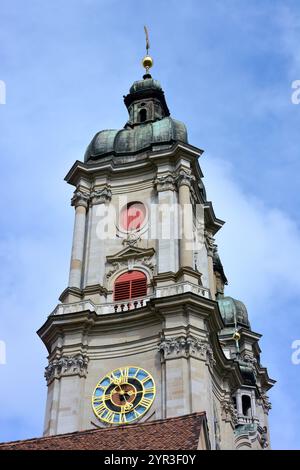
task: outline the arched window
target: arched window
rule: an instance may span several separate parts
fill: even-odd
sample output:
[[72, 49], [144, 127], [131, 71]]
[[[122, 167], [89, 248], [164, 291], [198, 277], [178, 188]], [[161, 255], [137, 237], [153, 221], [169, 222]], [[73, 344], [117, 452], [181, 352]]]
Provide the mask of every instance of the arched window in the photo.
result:
[[147, 113], [146, 108], [145, 110], [144, 108], [140, 110], [139, 115], [139, 121], [141, 122], [145, 122], [147, 119]]
[[251, 400], [249, 396], [247, 395], [242, 395], [242, 411], [244, 416], [250, 417], [252, 416], [251, 409]]
[[147, 295], [147, 279], [145, 274], [140, 271], [135, 270], [123, 274], [118, 277], [115, 282], [114, 287], [114, 300], [117, 301], [125, 300], [129, 300]]

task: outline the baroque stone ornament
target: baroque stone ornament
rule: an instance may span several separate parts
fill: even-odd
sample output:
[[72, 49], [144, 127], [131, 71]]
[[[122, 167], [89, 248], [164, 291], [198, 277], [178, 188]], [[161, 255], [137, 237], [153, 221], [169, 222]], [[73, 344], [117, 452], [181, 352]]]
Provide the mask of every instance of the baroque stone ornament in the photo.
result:
[[140, 234], [137, 232], [129, 232], [126, 237], [126, 238], [123, 239], [122, 244], [129, 247], [134, 246], [141, 240]]
[[233, 426], [237, 425], [238, 421], [238, 415], [233, 403], [231, 399], [226, 399], [221, 401], [221, 403], [222, 419], [228, 422], [231, 422]]
[[158, 192], [167, 191], [169, 190], [174, 191], [176, 188], [176, 179], [173, 174], [170, 174], [166, 175], [158, 176], [156, 180], [155, 181], [156, 188]]
[[174, 358], [182, 356], [185, 357], [193, 356], [206, 361], [211, 366], [215, 364], [215, 359], [214, 361], [212, 350], [208, 342], [191, 336], [179, 336], [181, 337], [169, 338], [165, 338], [159, 343], [158, 348], [162, 355], [162, 360]]
[[98, 189], [94, 189], [91, 193], [91, 203], [92, 205], [101, 204], [108, 202], [110, 202], [112, 195], [112, 194], [111, 190], [109, 186], [105, 186], [105, 187]]
[[212, 235], [210, 231], [205, 230], [204, 233], [205, 240], [205, 244], [207, 249], [207, 254], [212, 257], [214, 256], [215, 248], [215, 240]]
[[186, 170], [182, 169], [177, 173], [177, 185], [178, 187], [184, 185], [188, 186], [190, 189], [194, 180], [195, 182], [195, 177], [192, 175], [190, 170]]
[[270, 401], [268, 396], [264, 393], [261, 393], [261, 395], [260, 399], [263, 409], [267, 415], [272, 407], [272, 405]]
[[90, 198], [90, 194], [87, 192], [76, 190], [73, 194], [73, 196], [71, 200], [71, 205], [76, 207], [78, 206], [82, 206], [86, 208], [88, 207], [89, 202]]
[[63, 356], [57, 359], [51, 360], [45, 370], [45, 377], [48, 384], [54, 379], [58, 379], [63, 376], [78, 375], [81, 377], [86, 377], [87, 373], [88, 358], [82, 354], [78, 354], [73, 356]]

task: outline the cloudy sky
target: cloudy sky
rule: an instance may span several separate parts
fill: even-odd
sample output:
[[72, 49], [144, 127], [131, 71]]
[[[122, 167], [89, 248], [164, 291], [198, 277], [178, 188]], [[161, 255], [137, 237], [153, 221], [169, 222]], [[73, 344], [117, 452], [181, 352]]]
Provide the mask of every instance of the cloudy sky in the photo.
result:
[[278, 381], [270, 395], [273, 407], [269, 415], [273, 448], [300, 449], [298, 430], [300, 418], [300, 366], [292, 363], [292, 342], [300, 338], [299, 304], [300, 290], [299, 157], [300, 106], [291, 103], [292, 82], [300, 78], [300, 5], [298, 0], [185, 0], [136, 1], [130, 0], [1, 0], [0, 57], [0, 79], [6, 83], [6, 105], [0, 105], [1, 207], [0, 216], [1, 296], [0, 339], [6, 343], [7, 364], [0, 366], [0, 441], [28, 438], [42, 434], [46, 389], [43, 373], [46, 362], [46, 350], [35, 333], [55, 306], [59, 295], [67, 284], [73, 224], [73, 210], [70, 206], [71, 188], [62, 180], [74, 161], [82, 159], [86, 146], [99, 129], [123, 127], [128, 115], [122, 101], [131, 84], [143, 74], [140, 61], [144, 53], [144, 23], [150, 28], [152, 52], [155, 62], [152, 74], [162, 84], [172, 116], [185, 122], [188, 128], [190, 143], [205, 150], [200, 162], [209, 199], [213, 201], [217, 216], [227, 221], [217, 240], [229, 283], [227, 293], [244, 301], [247, 305], [253, 330], [261, 333], [262, 363], [268, 367], [269, 375]]

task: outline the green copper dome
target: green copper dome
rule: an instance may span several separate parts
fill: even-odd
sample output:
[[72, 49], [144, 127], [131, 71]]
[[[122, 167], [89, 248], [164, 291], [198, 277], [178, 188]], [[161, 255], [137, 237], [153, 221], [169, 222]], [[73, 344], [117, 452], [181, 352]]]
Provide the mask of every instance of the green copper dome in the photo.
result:
[[150, 90], [156, 90], [162, 92], [162, 88], [160, 82], [154, 79], [149, 75], [145, 75], [145, 77], [148, 77], [141, 80], [135, 81], [131, 87], [130, 88], [129, 94], [137, 93], [138, 92], [142, 92]]
[[228, 296], [226, 296], [217, 298], [221, 315], [226, 326], [233, 325], [236, 323], [243, 326], [250, 328], [250, 324], [248, 319], [248, 315], [246, 307], [242, 302], [238, 300]]
[[176, 141], [188, 142], [186, 126], [183, 123], [170, 117], [170, 113], [165, 98], [164, 93], [159, 82], [153, 79], [150, 74], [145, 74], [142, 80], [135, 81], [131, 87], [128, 95], [124, 96], [124, 102], [128, 110], [129, 118], [123, 129], [118, 129], [102, 130], [95, 135], [88, 147], [85, 154], [84, 162], [91, 162], [108, 155], [127, 155], [134, 154], [143, 150], [153, 150], [172, 145]]

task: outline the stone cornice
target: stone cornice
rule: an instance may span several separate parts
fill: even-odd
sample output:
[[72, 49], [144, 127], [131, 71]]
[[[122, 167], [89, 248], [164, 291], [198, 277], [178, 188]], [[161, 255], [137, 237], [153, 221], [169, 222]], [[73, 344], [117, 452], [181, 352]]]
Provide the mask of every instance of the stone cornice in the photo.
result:
[[213, 235], [215, 235], [225, 223], [223, 220], [219, 219], [216, 217], [214, 212], [212, 203], [210, 201], [206, 201], [204, 205], [205, 226], [208, 231]]
[[[88, 164], [77, 160], [66, 175], [65, 180], [76, 187], [80, 178], [83, 177], [89, 179], [89, 175], [94, 177], [94, 176], [98, 175], [110, 177], [114, 173], [127, 175], [130, 170], [138, 171], [140, 169], [143, 173], [146, 168], [153, 169], [153, 164], [164, 159], [172, 159], [173, 163], [175, 158], [186, 158], [193, 162], [193, 168], [196, 178], [202, 179], [203, 175], [198, 163], [198, 158], [202, 155], [203, 150], [182, 142], [174, 142], [174, 144], [163, 150], [151, 150], [140, 152], [134, 156], [114, 157], [112, 156], [100, 158], [96, 161]], [[126, 163], [122, 161], [126, 159]]]
[[[121, 313], [115, 313], [103, 315], [99, 315], [94, 311], [88, 310], [60, 315], [51, 315], [40, 329], [38, 333], [49, 351], [54, 342], [61, 337], [67, 335], [72, 336], [74, 332], [85, 331], [89, 330], [91, 334], [95, 335], [110, 334], [113, 332], [121, 332], [130, 329], [139, 331], [147, 325], [156, 325], [157, 334], [163, 330], [167, 317], [171, 316], [172, 319], [181, 318], [183, 315], [193, 323], [193, 317], [201, 317], [207, 326], [207, 333], [209, 336], [209, 342], [215, 363], [216, 372], [229, 381], [233, 390], [242, 386], [243, 380], [238, 364], [232, 360], [225, 357], [217, 337], [217, 332], [223, 325], [222, 319], [218, 310], [218, 306], [216, 302], [189, 292], [174, 296], [150, 299], [146, 306], [133, 311], [128, 311]], [[109, 346], [113, 349], [113, 344]]]

